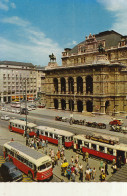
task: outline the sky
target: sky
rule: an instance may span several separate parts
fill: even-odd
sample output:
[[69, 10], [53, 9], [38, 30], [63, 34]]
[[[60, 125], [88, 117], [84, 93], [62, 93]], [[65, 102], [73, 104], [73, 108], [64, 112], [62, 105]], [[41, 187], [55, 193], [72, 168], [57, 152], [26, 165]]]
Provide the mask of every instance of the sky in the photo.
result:
[[123, 35], [127, 35], [127, 0], [0, 0], [0, 60], [14, 61], [21, 62], [32, 63], [35, 65], [46, 66], [49, 61], [49, 55], [53, 53], [56, 56], [57, 62], [60, 66], [62, 63], [61, 58], [64, 48], [72, 48], [79, 43], [85, 40], [85, 36], [90, 34], [96, 34], [103, 31], [110, 30], [114, 30]]

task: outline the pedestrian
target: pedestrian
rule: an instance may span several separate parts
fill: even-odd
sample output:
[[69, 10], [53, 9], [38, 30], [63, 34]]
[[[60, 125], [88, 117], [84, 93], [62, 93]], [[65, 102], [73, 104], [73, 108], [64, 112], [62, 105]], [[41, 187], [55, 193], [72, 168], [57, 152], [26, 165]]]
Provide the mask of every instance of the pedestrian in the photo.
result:
[[75, 163], [78, 163], [79, 161], [79, 156], [77, 155], [76, 154]]
[[57, 155], [59, 161], [60, 158], [60, 150], [58, 148]]
[[86, 181], [90, 181], [90, 171], [88, 167], [85, 172], [86, 176], [85, 179]]
[[99, 170], [100, 168], [100, 171], [103, 166], [103, 160], [101, 158]]
[[108, 165], [106, 161], [105, 166], [105, 174], [108, 175], [109, 175], [108, 170]]
[[78, 167], [78, 163], [76, 163], [75, 166], [75, 174], [78, 175], [78, 170], [79, 172]]
[[85, 154], [85, 161], [88, 162], [89, 154], [87, 151]]
[[83, 166], [80, 162], [79, 166], [79, 170], [83, 169]]
[[83, 168], [81, 168], [79, 172], [80, 176], [79, 179], [82, 183], [83, 181]]
[[71, 174], [71, 169], [69, 165], [67, 169], [67, 174], [68, 180], [70, 180]]
[[58, 158], [56, 154], [55, 156], [55, 165], [59, 166], [58, 165]]
[[105, 173], [103, 172], [101, 175], [101, 182], [104, 182], [106, 177]]
[[72, 165], [74, 163], [74, 159], [72, 155], [71, 160]]
[[85, 152], [83, 152], [83, 161], [85, 161]]
[[96, 174], [96, 170], [94, 166], [93, 171], [93, 180], [95, 181]]
[[72, 182], [75, 182], [75, 175], [74, 170], [71, 175]]
[[90, 178], [92, 181], [93, 177], [93, 171], [91, 167], [89, 168], [90, 174]]
[[48, 147], [48, 140], [46, 140], [46, 147]]
[[113, 174], [116, 173], [117, 169], [117, 165], [115, 165], [117, 164], [113, 165], [112, 170], [113, 168]]

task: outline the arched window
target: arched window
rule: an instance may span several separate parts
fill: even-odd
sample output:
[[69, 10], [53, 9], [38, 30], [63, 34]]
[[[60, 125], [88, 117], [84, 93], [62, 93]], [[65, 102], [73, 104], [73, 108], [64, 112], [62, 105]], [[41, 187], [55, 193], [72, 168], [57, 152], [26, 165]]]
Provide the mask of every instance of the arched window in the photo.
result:
[[83, 110], [83, 102], [80, 100], [78, 100], [77, 103], [77, 108], [78, 112], [82, 112]]
[[62, 77], [61, 80], [61, 93], [66, 93], [66, 82], [65, 78]]
[[69, 101], [69, 110], [72, 111], [74, 110], [74, 102], [71, 98]]
[[58, 79], [56, 78], [53, 79], [54, 85], [54, 91], [57, 92], [58, 92]]
[[92, 94], [93, 92], [93, 78], [91, 76], [87, 76], [86, 79], [86, 93], [88, 94]]
[[61, 109], [64, 110], [66, 109], [66, 102], [63, 98], [61, 101]]
[[56, 99], [54, 99], [54, 108], [57, 109], [58, 109], [58, 100]]
[[93, 110], [93, 105], [92, 101], [87, 101], [86, 104], [86, 108], [87, 112], [92, 112]]
[[74, 94], [74, 79], [71, 77], [69, 77], [68, 82], [68, 88], [70, 95], [71, 93]]
[[83, 81], [82, 77], [78, 76], [80, 77], [77, 77], [77, 93], [83, 93]]

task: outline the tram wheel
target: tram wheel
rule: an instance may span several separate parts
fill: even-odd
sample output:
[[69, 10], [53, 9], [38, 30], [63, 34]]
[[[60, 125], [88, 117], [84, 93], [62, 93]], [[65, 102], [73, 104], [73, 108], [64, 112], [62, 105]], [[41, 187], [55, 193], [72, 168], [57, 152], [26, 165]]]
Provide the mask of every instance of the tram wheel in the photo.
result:
[[29, 170], [28, 175], [28, 177], [32, 179], [33, 179], [33, 176], [31, 172]]

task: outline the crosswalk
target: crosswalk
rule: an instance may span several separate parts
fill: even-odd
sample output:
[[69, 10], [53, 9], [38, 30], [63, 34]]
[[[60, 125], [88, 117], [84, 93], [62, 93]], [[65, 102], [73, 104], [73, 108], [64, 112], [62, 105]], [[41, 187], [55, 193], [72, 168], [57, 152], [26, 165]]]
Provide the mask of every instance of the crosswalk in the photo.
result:
[[[23, 178], [22, 182], [32, 182], [34, 181], [27, 176], [28, 175], [23, 174]], [[0, 168], [2, 164], [2, 163], [6, 162], [5, 161], [3, 156], [0, 156]]]

